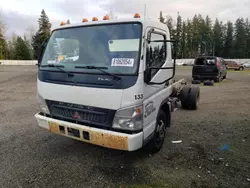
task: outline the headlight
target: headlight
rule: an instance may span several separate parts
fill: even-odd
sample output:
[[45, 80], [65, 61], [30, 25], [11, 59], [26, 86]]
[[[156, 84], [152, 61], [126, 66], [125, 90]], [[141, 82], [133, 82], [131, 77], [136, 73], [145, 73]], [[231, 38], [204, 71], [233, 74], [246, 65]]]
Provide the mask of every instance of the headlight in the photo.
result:
[[126, 130], [139, 130], [143, 128], [143, 108], [141, 104], [140, 106], [136, 106], [124, 109], [118, 110], [115, 115], [113, 122], [113, 128], [121, 129]]
[[50, 114], [49, 110], [44, 99], [38, 94], [37, 95], [38, 101], [40, 108], [41, 111], [46, 114]]

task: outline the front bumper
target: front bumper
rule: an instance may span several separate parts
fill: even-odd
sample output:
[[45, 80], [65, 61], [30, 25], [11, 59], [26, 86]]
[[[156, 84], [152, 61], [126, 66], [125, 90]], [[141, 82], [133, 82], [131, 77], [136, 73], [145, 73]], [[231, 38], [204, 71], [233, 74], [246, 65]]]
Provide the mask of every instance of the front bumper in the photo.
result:
[[105, 147], [114, 149], [130, 151], [134, 151], [137, 150], [143, 146], [143, 132], [142, 132], [135, 134], [128, 134], [94, 128], [86, 126], [68, 122], [50, 118], [37, 113], [35, 117], [39, 126], [50, 131], [50, 132], [64, 136], [81, 141], [88, 143]]

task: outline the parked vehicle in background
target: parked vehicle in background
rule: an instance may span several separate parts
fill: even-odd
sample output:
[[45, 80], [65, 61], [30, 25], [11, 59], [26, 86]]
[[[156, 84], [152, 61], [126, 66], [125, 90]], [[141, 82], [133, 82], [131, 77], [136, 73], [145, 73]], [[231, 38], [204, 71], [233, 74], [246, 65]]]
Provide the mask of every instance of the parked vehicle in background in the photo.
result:
[[243, 66], [245, 68], [250, 68], [250, 62], [246, 62], [248, 63], [244, 63]]
[[226, 61], [226, 67], [227, 69], [231, 69], [243, 71], [244, 70], [244, 66], [239, 64], [234, 61]]
[[227, 72], [225, 62], [223, 58], [212, 56], [200, 56], [195, 59], [192, 71], [192, 76], [193, 80], [202, 80], [200, 81], [209, 80], [214, 80], [215, 82], [219, 82], [226, 78], [227, 74]]

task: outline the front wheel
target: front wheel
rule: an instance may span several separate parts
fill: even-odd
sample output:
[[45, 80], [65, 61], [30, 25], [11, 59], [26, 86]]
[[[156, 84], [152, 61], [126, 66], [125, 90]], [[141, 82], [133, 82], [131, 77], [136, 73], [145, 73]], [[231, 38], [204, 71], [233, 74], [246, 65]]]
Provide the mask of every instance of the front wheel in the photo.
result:
[[240, 67], [239, 70], [242, 71], [245, 69], [242, 67]]
[[157, 118], [156, 127], [155, 129], [153, 138], [150, 141], [147, 146], [147, 149], [152, 153], [156, 153], [160, 151], [163, 145], [165, 139], [167, 123], [167, 118], [165, 112], [162, 110], [161, 109]]

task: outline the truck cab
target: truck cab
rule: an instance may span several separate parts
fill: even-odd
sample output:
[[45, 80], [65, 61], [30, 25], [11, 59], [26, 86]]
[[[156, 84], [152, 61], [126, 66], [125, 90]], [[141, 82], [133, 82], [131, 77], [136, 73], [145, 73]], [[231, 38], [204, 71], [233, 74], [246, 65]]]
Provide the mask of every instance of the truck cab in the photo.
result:
[[[171, 43], [169, 31], [166, 25], [156, 21], [139, 19], [136, 15], [135, 18], [120, 20], [112, 20], [106, 19], [99, 21], [95, 19], [88, 22], [84, 18], [82, 23], [63, 25], [53, 30], [50, 37], [40, 49], [38, 59], [37, 94], [40, 107], [40, 111], [35, 116], [39, 126], [54, 133], [84, 142], [118, 150], [135, 151], [146, 145], [154, 152], [160, 151], [164, 142], [166, 130], [171, 125], [171, 113], [173, 105], [170, 98], [177, 90], [172, 80], [175, 73], [175, 63], [172, 59]], [[182, 80], [178, 85], [185, 84]]]

